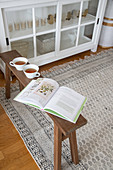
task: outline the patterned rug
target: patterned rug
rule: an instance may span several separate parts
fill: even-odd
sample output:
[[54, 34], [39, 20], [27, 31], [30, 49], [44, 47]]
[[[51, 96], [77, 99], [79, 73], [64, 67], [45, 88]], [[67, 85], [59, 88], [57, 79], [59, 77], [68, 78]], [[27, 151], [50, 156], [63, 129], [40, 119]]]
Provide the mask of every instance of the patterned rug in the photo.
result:
[[[72, 170], [70, 169], [79, 170], [113, 170], [113, 48], [108, 50], [104, 51], [90, 57], [86, 56], [84, 60], [76, 61], [52, 68], [47, 72], [42, 72], [43, 76], [55, 79], [60, 85], [64, 85], [73, 89], [87, 97], [88, 101], [81, 114], [88, 120], [88, 124], [77, 130], [77, 137], [79, 157], [80, 161], [78, 165], [74, 165], [71, 160], [71, 157], [68, 138], [62, 142], [62, 169], [67, 170]], [[15, 127], [18, 131], [26, 146], [30, 153], [41, 170], [53, 170], [53, 159], [54, 149], [53, 144], [54, 140], [53, 131], [53, 123], [47, 115], [47, 114], [39, 110], [14, 101], [13, 102], [13, 98], [18, 94], [18, 84], [13, 84], [11, 88], [11, 99], [5, 99], [5, 89], [3, 88], [0, 89], [0, 102]]]

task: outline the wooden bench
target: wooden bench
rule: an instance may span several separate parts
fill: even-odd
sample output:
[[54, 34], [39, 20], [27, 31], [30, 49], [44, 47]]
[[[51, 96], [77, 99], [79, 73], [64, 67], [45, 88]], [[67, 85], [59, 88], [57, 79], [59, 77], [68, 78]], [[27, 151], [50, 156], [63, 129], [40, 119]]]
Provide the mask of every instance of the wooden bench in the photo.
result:
[[[78, 154], [77, 143], [76, 134], [76, 130], [81, 127], [87, 123], [87, 121], [81, 114], [79, 117], [76, 123], [76, 124], [70, 122], [55, 116], [48, 113], [47, 113], [52, 120], [53, 120], [54, 124], [54, 170], [60, 170], [61, 168], [61, 159], [62, 145], [62, 141], [66, 139], [67, 138], [69, 138], [71, 152], [72, 160], [75, 164], [77, 164], [79, 163]], [[19, 82], [20, 86], [20, 90], [21, 90], [28, 85], [28, 84], [31, 80], [26, 77], [23, 72], [24, 71], [19, 71], [17, 70], [13, 67], [9, 65], [9, 62], [13, 60], [15, 58], [21, 56], [17, 51], [13, 50], [13, 51], [6, 52], [4, 53], [0, 53], [0, 58], [5, 62], [6, 66], [6, 70], [5, 74], [6, 80], [6, 98], [10, 98], [10, 78], [11, 70], [14, 75], [15, 75]]]

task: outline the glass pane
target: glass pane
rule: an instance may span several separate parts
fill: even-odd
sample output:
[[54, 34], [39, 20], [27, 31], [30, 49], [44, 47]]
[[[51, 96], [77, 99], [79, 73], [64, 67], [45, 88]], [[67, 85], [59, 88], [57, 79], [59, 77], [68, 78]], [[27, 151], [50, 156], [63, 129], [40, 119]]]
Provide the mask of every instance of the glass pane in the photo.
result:
[[78, 45], [90, 42], [92, 41], [93, 32], [94, 26], [94, 24], [89, 24], [91, 25], [81, 26], [80, 28], [80, 32], [79, 36], [80, 34], [79, 38]]
[[70, 30], [69, 30], [61, 32], [61, 37], [60, 50], [62, 50], [73, 47], [76, 45], [76, 39], [77, 33], [77, 29], [72, 29]]
[[55, 33], [48, 33], [50, 34], [46, 34], [38, 36], [37, 36], [36, 40], [37, 42], [37, 56], [40, 55], [55, 51]]
[[35, 12], [36, 24], [36, 32], [40, 32], [49, 30], [57, 28], [56, 27], [56, 6], [48, 6], [50, 7], [46, 7], [36, 8]]
[[8, 25], [8, 29], [10, 38], [14, 38], [23, 36], [27, 35], [32, 34], [33, 30], [32, 25], [32, 13], [31, 9], [27, 9], [25, 10], [9, 11], [6, 12], [6, 16]]
[[77, 25], [78, 23], [79, 17], [80, 7], [80, 3], [75, 3], [73, 4], [63, 5], [62, 11], [62, 15], [61, 28], [63, 28]]
[[84, 24], [82, 23], [92, 22], [90, 21], [95, 21], [96, 11], [97, 13], [98, 1], [100, 0], [94, 0], [96, 1], [92, 0], [89, 0], [91, 1], [87, 1], [83, 2], [82, 17], [81, 23]]
[[21, 55], [25, 57], [30, 58], [34, 57], [34, 53], [33, 42], [33, 38], [30, 38], [26, 39], [17, 41], [11, 42], [11, 47], [13, 50], [17, 50]]

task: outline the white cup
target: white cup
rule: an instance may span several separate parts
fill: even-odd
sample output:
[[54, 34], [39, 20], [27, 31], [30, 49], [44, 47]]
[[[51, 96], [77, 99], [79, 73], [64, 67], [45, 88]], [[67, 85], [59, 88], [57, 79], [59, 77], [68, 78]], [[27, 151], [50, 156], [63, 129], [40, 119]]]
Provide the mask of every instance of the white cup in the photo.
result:
[[28, 60], [27, 58], [23, 57], [18, 57], [16, 58], [11, 61], [10, 62], [9, 64], [14, 67], [18, 70], [20, 71], [24, 69], [22, 68], [27, 64]]
[[29, 64], [23, 67], [23, 71], [27, 78], [28, 77], [30, 79], [34, 78], [35, 77], [39, 77], [40, 75], [41, 74], [37, 71], [39, 71], [39, 67], [37, 65], [33, 64]]

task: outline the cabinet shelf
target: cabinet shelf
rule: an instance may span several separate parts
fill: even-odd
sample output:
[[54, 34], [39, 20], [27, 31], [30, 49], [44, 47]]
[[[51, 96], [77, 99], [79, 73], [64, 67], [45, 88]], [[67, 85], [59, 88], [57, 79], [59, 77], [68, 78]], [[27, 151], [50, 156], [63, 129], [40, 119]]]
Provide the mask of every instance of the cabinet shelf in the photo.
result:
[[46, 23], [46, 25], [44, 26], [40, 26], [36, 28], [36, 33], [41, 33], [47, 31], [45, 32], [50, 31], [57, 29], [56, 28], [56, 23], [51, 24], [53, 25]]
[[75, 47], [75, 45], [68, 42], [71, 42], [69, 38], [68, 40], [64, 42], [65, 41], [61, 41], [61, 43], [60, 50], [64, 50], [70, 48]]
[[33, 36], [33, 30], [29, 28], [30, 29], [27, 28], [23, 30], [22, 29], [17, 31], [14, 31], [10, 32], [10, 36], [9, 34], [10, 38], [10, 41], [17, 39], [19, 39], [23, 37], [24, 38]]
[[56, 32], [56, 29], [52, 29], [54, 30], [49, 30], [37, 33], [36, 32], [36, 36], [38, 36], [46, 34], [52, 33]]
[[84, 44], [92, 41], [91, 40], [91, 39], [85, 36], [83, 36], [79, 38], [78, 45]]
[[[29, 28], [30, 29], [27, 28], [23, 30], [14, 31], [10, 32], [10, 41], [21, 39], [29, 37], [33, 37], [33, 30]], [[46, 26], [43, 26], [36, 28], [36, 35], [39, 35], [51, 32], [54, 32], [56, 29], [56, 24], [51, 25], [47, 24]]]
[[85, 23], [89, 24], [90, 23], [95, 22], [96, 17], [90, 14], [86, 14], [88, 15], [86, 17], [82, 17], [81, 20], [81, 24], [85, 24]]
[[62, 24], [61, 28], [63, 29], [64, 28], [75, 26], [79, 25], [78, 24], [79, 19], [77, 18], [75, 19], [73, 19], [62, 21]]
[[[70, 21], [66, 20], [62, 22], [62, 28], [61, 26], [62, 29], [60, 30], [64, 30], [69, 29], [73, 27], [74, 28], [76, 28], [78, 25], [79, 18], [75, 18], [77, 19], [72, 19], [68, 20]], [[81, 20], [81, 25], [86, 24], [94, 23], [95, 21], [95, 16], [89, 14], [88, 13], [86, 17], [82, 17]]]

